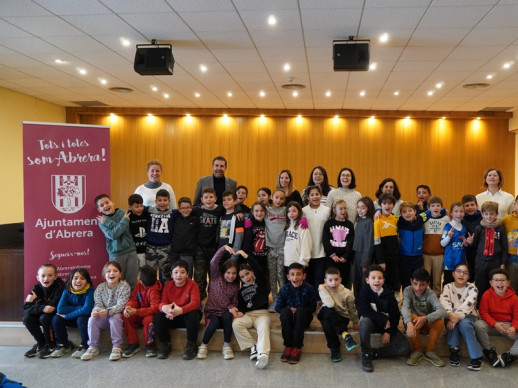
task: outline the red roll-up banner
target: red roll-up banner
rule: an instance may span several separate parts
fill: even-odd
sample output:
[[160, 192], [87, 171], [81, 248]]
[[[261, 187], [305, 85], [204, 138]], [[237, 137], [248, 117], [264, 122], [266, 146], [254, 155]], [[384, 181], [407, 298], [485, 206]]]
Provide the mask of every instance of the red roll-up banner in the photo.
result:
[[57, 267], [59, 276], [65, 280], [69, 273], [77, 267], [87, 268], [95, 285], [101, 282], [101, 270], [108, 257], [105, 247], [105, 239], [97, 224], [98, 213], [93, 199], [100, 193], [110, 194], [110, 142], [109, 127], [102, 126], [23, 122], [24, 182], [24, 289], [27, 294], [35, 283], [38, 269], [42, 264], [51, 263]]

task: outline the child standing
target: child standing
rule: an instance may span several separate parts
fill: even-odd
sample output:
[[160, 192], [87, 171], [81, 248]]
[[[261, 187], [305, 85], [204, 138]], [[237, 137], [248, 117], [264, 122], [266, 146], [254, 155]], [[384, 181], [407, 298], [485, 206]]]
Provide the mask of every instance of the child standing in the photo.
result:
[[429, 186], [427, 185], [421, 184], [416, 187], [416, 198], [417, 196], [416, 212], [419, 213], [428, 210], [428, 205], [427, 201], [431, 196], [431, 190]]
[[258, 191], [257, 193], [258, 201], [262, 203], [266, 206], [270, 206], [272, 203], [272, 193], [270, 189], [266, 187], [261, 187]]
[[307, 220], [312, 243], [311, 248], [311, 259], [309, 263], [308, 271], [309, 283], [316, 289], [322, 283], [324, 276], [326, 261], [322, 235], [325, 222], [329, 219], [330, 208], [321, 203], [322, 193], [319, 186], [316, 185], [307, 187], [306, 191], [308, 198], [309, 204], [303, 208], [303, 214]]
[[129, 215], [129, 229], [136, 247], [136, 251], [139, 262], [139, 267], [140, 267], [146, 264], [145, 254], [147, 245], [146, 236], [148, 217], [144, 210], [143, 199], [141, 195], [137, 194], [131, 194], [128, 199], [129, 210], [131, 211]]
[[284, 262], [283, 273], [287, 274], [288, 268], [292, 263], [299, 263], [306, 269], [309, 263], [311, 255], [311, 248], [312, 242], [310, 233], [307, 227], [307, 220], [302, 217], [302, 208], [298, 202], [293, 201], [288, 204], [288, 220], [286, 224], [286, 238], [284, 246]]
[[445, 226], [449, 221], [448, 216], [441, 214], [443, 203], [441, 198], [437, 196], [431, 196], [428, 201], [428, 206], [430, 213], [430, 218], [424, 222], [423, 247], [423, 257], [424, 261], [423, 266], [430, 274], [432, 278], [432, 287], [437, 296], [439, 296], [441, 292], [441, 281], [443, 272], [444, 252], [444, 247], [442, 247], [440, 242], [442, 233]]
[[451, 220], [444, 228], [441, 239], [441, 246], [445, 247], [443, 271], [444, 275], [443, 285], [454, 281], [452, 274], [454, 267], [458, 264], [466, 261], [465, 254], [465, 247], [469, 245], [473, 240], [473, 236], [469, 235], [466, 239], [467, 230], [465, 226], [463, 226], [461, 222], [464, 216], [464, 208], [461, 202], [453, 202], [450, 207], [450, 216]]
[[128, 340], [128, 347], [122, 352], [122, 357], [127, 358], [131, 357], [140, 350], [136, 326], [143, 325], [143, 333], [146, 352], [146, 357], [152, 357], [156, 356], [154, 344], [154, 332], [153, 321], [154, 315], [158, 312], [158, 308], [161, 298], [162, 285], [157, 278], [156, 270], [148, 265], [139, 268], [139, 277], [138, 282], [129, 300], [126, 304], [122, 316], [125, 330]]
[[156, 194], [156, 207], [148, 207], [148, 225], [147, 236], [146, 259], [146, 264], [154, 268], [159, 271], [159, 278], [164, 284], [172, 279], [170, 277], [171, 271], [169, 255], [170, 255], [174, 220], [179, 214], [178, 210], [173, 210], [169, 208], [170, 204], [169, 192], [164, 189], [160, 189]]
[[451, 366], [457, 367], [461, 364], [459, 355], [460, 351], [460, 335], [465, 339], [471, 361], [467, 364], [469, 370], [477, 371], [481, 369], [483, 353], [481, 347], [476, 338], [475, 331], [475, 323], [478, 315], [476, 310], [476, 306], [478, 291], [474, 284], [468, 282], [470, 276], [468, 264], [462, 263], [455, 266], [453, 273], [454, 282], [446, 284], [440, 297], [440, 302], [446, 310], [448, 315], [445, 321], [447, 329], [447, 342], [450, 347], [450, 353], [449, 362]]
[[108, 195], [104, 194], [100, 194], [94, 199], [98, 210], [103, 216], [97, 216], [98, 224], [106, 239], [106, 247], [110, 260], [114, 260], [118, 262], [123, 270], [123, 275], [131, 287], [135, 286], [137, 277], [139, 260], [136, 253], [136, 248], [129, 230], [129, 213], [115, 206]]
[[310, 324], [313, 318], [313, 314], [316, 309], [316, 304], [319, 298], [317, 293], [313, 287], [304, 281], [306, 276], [304, 272], [304, 266], [298, 263], [292, 263], [288, 268], [288, 273], [287, 278], [289, 283], [280, 289], [276, 310], [280, 315], [281, 326], [284, 348], [283, 354], [281, 356], [281, 361], [295, 364], [299, 362], [302, 354], [301, 349], [303, 347], [304, 331]]
[[201, 317], [200, 305], [200, 295], [198, 286], [194, 281], [188, 278], [188, 265], [184, 260], [179, 260], [172, 264], [172, 280], [165, 285], [162, 294], [162, 298], [159, 307], [159, 312], [155, 314], [153, 322], [156, 333], [161, 343], [160, 348], [157, 354], [157, 359], [167, 359], [171, 351], [170, 328], [174, 328], [185, 327], [187, 332], [187, 343], [182, 356], [183, 360], [192, 360], [197, 354], [197, 339]]
[[79, 268], [72, 271], [69, 276], [57, 308], [57, 314], [53, 317], [52, 326], [58, 345], [56, 349], [52, 352], [51, 357], [58, 358], [71, 351], [74, 345], [68, 339], [67, 327], [78, 327], [81, 337], [81, 344], [71, 356], [74, 358], [80, 359], [88, 347], [88, 320], [94, 305], [94, 290], [89, 273], [85, 268]]
[[353, 258], [354, 226], [352, 222], [348, 220], [346, 201], [339, 199], [333, 202], [331, 206], [330, 218], [324, 224], [322, 239], [326, 258], [326, 267], [333, 266], [337, 267], [340, 272], [343, 286], [350, 284], [350, 275]]
[[224, 337], [224, 341], [222, 349], [223, 358], [226, 360], [234, 359], [234, 355], [231, 346], [233, 311], [237, 306], [238, 302], [237, 297], [239, 289], [239, 285], [237, 281], [238, 265], [237, 260], [226, 260], [230, 257], [230, 253], [235, 254], [231, 247], [225, 246], [219, 249], [211, 260], [210, 267], [210, 279], [208, 297], [204, 310], [206, 326], [201, 345], [198, 347], [197, 359], [203, 359], [207, 358], [209, 342], [218, 328], [223, 328]]
[[287, 221], [286, 216], [285, 195], [284, 191], [277, 189], [274, 193], [271, 206], [266, 206], [265, 228], [266, 236], [266, 244], [268, 251], [267, 259], [269, 271], [269, 285], [272, 296], [272, 302], [268, 309], [271, 313], [275, 312], [275, 306], [277, 302], [278, 288], [282, 288], [286, 282], [284, 271], [284, 266], [285, 258], [284, 254], [285, 248], [285, 229]]
[[518, 293], [518, 196], [517, 196], [514, 203], [514, 211], [502, 220], [502, 225], [505, 229], [507, 235], [508, 249], [508, 260], [506, 269], [509, 274], [510, 286]]
[[[503, 367], [507, 366], [518, 358], [518, 297], [509, 286], [509, 278], [507, 272], [502, 269], [498, 268], [491, 271], [490, 276], [491, 288], [486, 291], [482, 297], [479, 308], [480, 318], [475, 324], [476, 335], [483, 348], [483, 352], [489, 359], [493, 367], [501, 366]], [[489, 336], [490, 334], [503, 336], [514, 341], [513, 346], [499, 357], [492, 345]]]
[[52, 264], [44, 264], [38, 269], [37, 276], [38, 283], [32, 288], [31, 293], [27, 296], [23, 307], [24, 311], [23, 324], [37, 342], [30, 350], [25, 353], [25, 357], [31, 358], [37, 356], [40, 358], [48, 358], [55, 349], [55, 343], [51, 331], [51, 326], [53, 318], [56, 312], [56, 308], [60, 300], [64, 286], [63, 282], [57, 275], [57, 268]]
[[504, 270], [507, 263], [507, 235], [503, 226], [500, 225], [501, 221], [498, 217], [498, 202], [487, 201], [482, 204], [481, 210], [483, 219], [475, 231], [473, 238], [473, 245], [477, 248], [477, 253], [475, 261], [475, 284], [479, 292], [479, 302], [482, 295], [489, 287], [489, 274], [491, 270], [499, 267]]
[[199, 225], [198, 217], [192, 214], [192, 203], [189, 197], [181, 197], [178, 202], [178, 208], [180, 215], [174, 219], [171, 250], [170, 257], [170, 261], [174, 262], [181, 259], [187, 262], [189, 267], [188, 274], [192, 280], [193, 272], [194, 257], [196, 253], [196, 244]]
[[[270, 349], [270, 328], [271, 320], [267, 309], [268, 305], [268, 286], [266, 277], [256, 260], [242, 251], [236, 252], [246, 259], [248, 263], [240, 264], [239, 277], [242, 283], [242, 287], [239, 291], [238, 296], [238, 307], [230, 310], [234, 318], [232, 325], [234, 333], [241, 350], [250, 348], [250, 360], [256, 360], [255, 367], [259, 369], [263, 369], [268, 365]], [[257, 343], [248, 330], [253, 327], [257, 330]]]
[[[372, 361], [374, 359], [395, 356], [407, 355], [410, 349], [408, 341], [405, 337], [398, 329], [400, 314], [394, 292], [390, 287], [384, 286], [385, 282], [383, 268], [379, 265], [372, 265], [367, 268], [366, 275], [366, 282], [368, 286], [363, 287], [360, 292], [359, 302], [361, 319], [360, 322], [360, 335], [362, 356], [361, 357], [362, 370], [366, 372], [374, 372]], [[372, 333], [382, 333], [381, 339], [384, 346], [377, 348], [372, 348], [370, 340]]]
[[[425, 269], [420, 268], [415, 270], [411, 276], [411, 284], [404, 289], [403, 294], [403, 300], [401, 312], [403, 317], [403, 321], [406, 326], [406, 335], [410, 338], [414, 350], [406, 361], [408, 365], [415, 366], [424, 358], [437, 367], [441, 367], [445, 365], [444, 361], [435, 353], [435, 348], [444, 328], [443, 318], [447, 317], [447, 312], [438, 299], [434, 291], [429, 288], [430, 280], [430, 275]], [[420, 333], [428, 333], [426, 348], [423, 356]]]
[[351, 291], [343, 286], [339, 270], [335, 267], [327, 267], [325, 274], [324, 284], [319, 285], [319, 295], [323, 305], [317, 317], [321, 322], [331, 354], [331, 362], [337, 362], [341, 361], [339, 336], [344, 341], [347, 352], [352, 350], [358, 346], [351, 335], [347, 331], [348, 323], [352, 321], [354, 330], [359, 330], [359, 322], [354, 297]]
[[[242, 219], [237, 219], [235, 208], [237, 204], [237, 197], [234, 191], [227, 190], [223, 194], [223, 201], [222, 205], [226, 212], [227, 213], [220, 218], [218, 233], [218, 242], [217, 247], [218, 249], [225, 245], [231, 246], [235, 252], [241, 249], [243, 243], [244, 233], [244, 224]], [[237, 259], [237, 257], [232, 257], [233, 259]]]
[[250, 214], [251, 210], [245, 203], [246, 200], [248, 195], [248, 190], [246, 186], [242, 185], [236, 187], [237, 204], [239, 205], [241, 210], [244, 214], [246, 219], [248, 216]]
[[266, 245], [266, 223], [265, 225], [266, 207], [261, 202], [255, 202], [252, 207], [249, 219], [245, 220], [245, 231], [243, 249], [248, 255], [252, 255], [262, 267], [265, 274], [268, 274], [268, 248]]
[[[466, 227], [469, 234], [474, 234], [476, 228], [480, 225], [480, 221], [482, 221], [482, 214], [478, 208], [478, 204], [475, 196], [471, 195], [464, 195], [461, 201], [463, 205], [465, 210], [465, 214], [462, 220], [462, 224]], [[475, 263], [476, 253], [477, 247], [470, 245], [465, 248], [466, 258], [468, 264], [471, 276], [473, 277], [475, 270]]]
[[384, 280], [398, 296], [401, 286], [399, 275], [399, 245], [398, 238], [397, 219], [391, 214], [396, 201], [393, 195], [384, 193], [379, 198], [379, 202], [381, 206], [381, 215], [374, 223], [374, 249], [376, 261], [385, 271]]
[[397, 224], [399, 240], [399, 277], [403, 290], [410, 285], [410, 279], [415, 270], [423, 267], [423, 258], [422, 254], [423, 240], [423, 226], [427, 216], [423, 213], [416, 216], [416, 211], [412, 203], [406, 201], [401, 203], [400, 208], [401, 215]]
[[355, 229], [355, 237], [353, 245], [354, 254], [353, 275], [353, 287], [356, 304], [358, 307], [358, 300], [360, 291], [364, 284], [366, 268], [373, 263], [374, 248], [373, 241], [373, 219], [375, 211], [374, 204], [370, 197], [362, 197], [357, 204], [357, 217]]
[[80, 359], [87, 361], [100, 353], [98, 349], [100, 334], [101, 330], [109, 328], [113, 347], [108, 360], [115, 361], [120, 359], [122, 354], [123, 334], [123, 324], [122, 313], [131, 293], [130, 286], [122, 278], [123, 274], [119, 262], [112, 261], [105, 264], [103, 268], [102, 275], [106, 280], [98, 286], [94, 294], [94, 306], [88, 324], [89, 347]]

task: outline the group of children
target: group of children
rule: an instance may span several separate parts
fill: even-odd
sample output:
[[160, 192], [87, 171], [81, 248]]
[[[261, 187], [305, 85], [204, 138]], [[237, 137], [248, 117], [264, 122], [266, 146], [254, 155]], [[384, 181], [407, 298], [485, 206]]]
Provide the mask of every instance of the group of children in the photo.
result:
[[[415, 366], [424, 358], [439, 367], [445, 363], [434, 351], [438, 339], [446, 326], [450, 355], [449, 364], [458, 367], [460, 335], [466, 340], [470, 357], [469, 370], [480, 370], [484, 353], [493, 366], [506, 366], [518, 357], [518, 342], [507, 352], [498, 356], [487, 335], [493, 332], [518, 340], [518, 298], [512, 289], [506, 265], [518, 266], [516, 227], [517, 213], [498, 221], [498, 204], [486, 201], [479, 212], [475, 197], [467, 196], [451, 205], [448, 216], [440, 197], [422, 194], [417, 205], [401, 201], [399, 218], [391, 214], [397, 201], [390, 193], [379, 195], [380, 214], [368, 196], [357, 201], [355, 225], [348, 218], [348, 204], [341, 198], [323, 206], [321, 187], [315, 184], [305, 190], [309, 205], [302, 207], [298, 200], [286, 202], [286, 191], [260, 189], [257, 202], [249, 209], [244, 203], [249, 192], [244, 186], [223, 193], [222, 206], [216, 204], [216, 194], [213, 188], [202, 189], [202, 206], [193, 207], [189, 198], [180, 198], [177, 210], [170, 210], [169, 192], [160, 189], [156, 195], [156, 206], [144, 207], [138, 194], [130, 195], [128, 212], [118, 208], [105, 193], [96, 197], [99, 226], [106, 237], [106, 246], [110, 259], [103, 269], [104, 282], [94, 290], [88, 272], [81, 268], [72, 272], [65, 285], [58, 277], [54, 265], [43, 265], [38, 272], [38, 283], [26, 298], [24, 323], [38, 343], [24, 355], [28, 357], [59, 357], [75, 348], [67, 338], [66, 326], [78, 326], [82, 342], [73, 353], [73, 357], [88, 360], [97, 355], [100, 330], [109, 328], [113, 346], [109, 360], [130, 357], [140, 350], [136, 327], [142, 324], [146, 357], [168, 358], [171, 350], [170, 328], [186, 327], [187, 342], [182, 359], [207, 359], [209, 342], [218, 328], [223, 328], [222, 356], [227, 360], [235, 358], [230, 343], [233, 332], [241, 349], [250, 349], [250, 358], [260, 370], [268, 365], [270, 349], [270, 312], [279, 312], [284, 344], [281, 360], [295, 365], [301, 358], [304, 335], [315, 313], [321, 322], [333, 363], [341, 360], [340, 347], [342, 341], [348, 351], [358, 346], [349, 332], [348, 324], [360, 333], [362, 370], [373, 371], [372, 359], [410, 353], [409, 337], [413, 350], [406, 363]], [[372, 333], [380, 333], [383, 347], [372, 348], [370, 339]], [[198, 348], [198, 333], [202, 314], [205, 319], [205, 332]], [[430, 333], [423, 352], [419, 333]], [[397, 327], [402, 314], [407, 337]], [[257, 332], [257, 341], [248, 330], [253, 327]], [[124, 331], [128, 346], [122, 350]], [[475, 284], [467, 282], [474, 273]], [[477, 320], [477, 303], [482, 319]], [[161, 346], [155, 347], [155, 333]], [[202, 312], [201, 302], [207, 298]]]

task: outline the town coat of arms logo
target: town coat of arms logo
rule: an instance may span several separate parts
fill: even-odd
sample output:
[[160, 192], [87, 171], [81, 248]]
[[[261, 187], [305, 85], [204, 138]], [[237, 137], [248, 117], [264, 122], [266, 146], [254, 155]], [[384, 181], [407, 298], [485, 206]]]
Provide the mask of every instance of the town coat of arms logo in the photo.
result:
[[60, 212], [69, 214], [77, 212], [85, 205], [86, 199], [86, 175], [51, 175], [51, 196], [54, 207]]

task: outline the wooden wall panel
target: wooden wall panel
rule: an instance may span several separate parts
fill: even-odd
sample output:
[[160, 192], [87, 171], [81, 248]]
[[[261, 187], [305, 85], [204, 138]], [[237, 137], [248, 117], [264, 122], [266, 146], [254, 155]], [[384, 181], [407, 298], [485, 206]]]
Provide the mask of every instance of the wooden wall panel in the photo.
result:
[[172, 185], [177, 197], [186, 196], [192, 197], [197, 179], [211, 173], [211, 161], [214, 156], [224, 155], [230, 164], [226, 175], [237, 179], [238, 183], [247, 185], [250, 191], [248, 204], [255, 202], [257, 189], [263, 185], [273, 189], [279, 169], [288, 168], [292, 171], [296, 188], [302, 190], [306, 185], [311, 169], [316, 165], [323, 165], [328, 172], [330, 184], [335, 185], [338, 172], [344, 166], [352, 168], [356, 173], [358, 189], [363, 195], [373, 196], [380, 181], [389, 176], [397, 180], [404, 200], [415, 201], [415, 187], [419, 184], [428, 184], [434, 193], [442, 197], [446, 206], [466, 193], [476, 194], [482, 191], [482, 173], [490, 166], [500, 168], [505, 176], [504, 189], [513, 194], [514, 180], [515, 135], [509, 132], [507, 119], [480, 120], [464, 119], [446, 120], [422, 118], [409, 120], [392, 118], [382, 118], [270, 117], [162, 116], [145, 117], [132, 115], [113, 117], [91, 114], [80, 115], [80, 123], [111, 125], [112, 196], [120, 206], [125, 206], [127, 197], [138, 185], [147, 181], [146, 162], [152, 159], [159, 159], [164, 164], [163, 181]]

